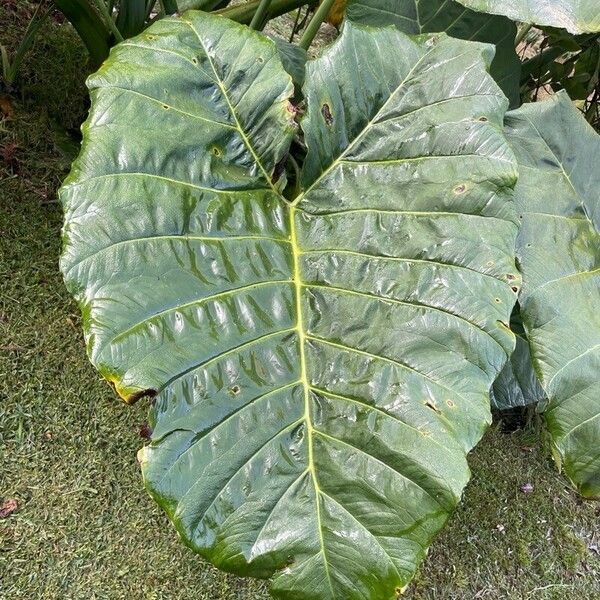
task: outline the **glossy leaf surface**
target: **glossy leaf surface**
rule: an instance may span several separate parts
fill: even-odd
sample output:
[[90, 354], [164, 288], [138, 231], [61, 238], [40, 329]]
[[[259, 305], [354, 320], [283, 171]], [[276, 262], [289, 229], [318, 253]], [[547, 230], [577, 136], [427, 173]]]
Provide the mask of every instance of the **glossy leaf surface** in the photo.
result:
[[504, 15], [512, 19], [526, 23], [562, 28], [566, 29], [572, 33], [580, 33], [600, 31], [600, 3], [596, 0], [458, 0], [462, 5], [475, 10], [500, 15]]
[[528, 105], [508, 114], [507, 132], [518, 159], [521, 173], [516, 192], [517, 204], [523, 219], [518, 244], [518, 253], [523, 275], [523, 286], [520, 298], [522, 314], [536, 368], [549, 399], [545, 417], [554, 442], [556, 457], [567, 475], [585, 496], [600, 496], [600, 169], [600, 138], [585, 121], [564, 92], [545, 102]]
[[519, 84], [521, 63], [516, 53], [514, 43], [517, 31], [515, 24], [505, 17], [479, 13], [468, 9], [453, 0], [430, 0], [426, 2], [419, 0], [348, 0], [347, 17], [355, 22], [376, 26], [394, 25], [404, 32], [410, 34], [444, 32], [456, 38], [496, 44], [496, 54], [491, 66], [491, 73], [509, 99], [512, 107], [520, 105], [520, 95]]
[[[348, 25], [334, 46], [308, 67], [304, 92], [308, 109], [303, 125], [308, 151], [304, 193], [290, 204], [282, 197], [277, 165], [287, 153], [294, 128], [287, 102], [293, 89], [271, 40], [220, 17], [188, 12], [181, 20], [163, 19], [141, 36], [118, 46], [91, 81], [92, 105], [81, 154], [61, 194], [67, 212], [62, 267], [68, 286], [81, 304], [90, 359], [127, 400], [154, 394], [152, 442], [139, 453], [147, 488], [172, 519], [186, 543], [224, 570], [273, 579], [272, 593], [284, 599], [391, 600], [410, 579], [430, 542], [459, 500], [469, 474], [465, 455], [480, 438], [490, 420], [488, 390], [515, 343], [506, 325], [516, 297], [509, 284], [517, 279], [513, 249], [517, 228], [511, 198], [516, 175], [514, 158], [500, 130], [507, 102], [486, 72], [491, 48], [442, 37], [412, 40], [393, 28], [379, 31]], [[343, 68], [356, 59], [360, 68]]]

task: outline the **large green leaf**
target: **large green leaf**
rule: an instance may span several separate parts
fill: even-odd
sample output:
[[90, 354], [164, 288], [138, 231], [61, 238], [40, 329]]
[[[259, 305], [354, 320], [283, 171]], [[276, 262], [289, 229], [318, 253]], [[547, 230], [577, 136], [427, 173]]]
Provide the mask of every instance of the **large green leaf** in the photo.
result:
[[556, 457], [567, 475], [585, 496], [600, 496], [600, 168], [600, 138], [585, 121], [564, 92], [545, 102], [528, 105], [508, 114], [507, 131], [519, 162], [521, 173], [516, 193], [523, 224], [517, 247], [523, 275], [523, 286], [520, 298], [522, 315], [536, 367], [549, 400], [545, 415], [554, 443]]
[[491, 73], [504, 91], [513, 107], [520, 105], [520, 90], [519, 85], [521, 64], [515, 50], [516, 25], [507, 18], [479, 13], [465, 8], [453, 0], [429, 0], [425, 2], [418, 0], [348, 0], [347, 17], [355, 22], [376, 26], [394, 25], [404, 32], [410, 34], [445, 32], [456, 38], [495, 44], [497, 49], [491, 68]]
[[261, 577], [274, 576], [272, 593], [286, 599], [390, 600], [410, 580], [430, 541], [456, 505], [469, 475], [466, 456], [490, 422], [488, 390], [515, 343], [507, 324], [516, 296], [509, 285], [519, 284], [513, 257], [517, 226], [510, 196], [517, 176], [513, 156], [501, 132], [506, 100], [486, 71], [492, 49], [442, 36], [412, 40], [397, 31], [346, 26], [340, 39], [323, 57], [309, 64], [304, 92], [308, 109], [303, 125], [308, 148], [307, 189], [290, 205], [274, 180], [294, 129], [287, 102], [293, 90], [271, 40], [219, 17], [187, 12], [181, 20], [163, 19], [137, 38], [119, 45], [91, 81], [92, 103], [81, 154], [61, 193], [67, 216], [62, 267], [68, 287], [81, 303], [90, 358], [127, 400], [152, 394], [152, 441], [139, 455], [147, 488], [172, 519], [185, 542], [224, 570]]
[[556, 27], [566, 29], [572, 33], [580, 33], [600, 31], [600, 3], [596, 0], [458, 0], [462, 5], [475, 10], [500, 15], [504, 15], [515, 20], [539, 25]]

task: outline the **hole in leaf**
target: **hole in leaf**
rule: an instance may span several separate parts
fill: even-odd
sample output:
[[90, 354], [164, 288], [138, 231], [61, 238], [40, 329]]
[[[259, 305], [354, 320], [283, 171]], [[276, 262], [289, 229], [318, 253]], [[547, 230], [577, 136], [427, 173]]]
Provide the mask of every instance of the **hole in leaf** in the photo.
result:
[[488, 118], [484, 116], [480, 116], [478, 119], [478, 121], [483, 122], [487, 122], [488, 120]]
[[511, 288], [513, 292], [518, 293], [519, 289], [517, 286], [512, 286]]
[[198, 62], [197, 58], [193, 57], [192, 59], [192, 63], [196, 65], [198, 64]]
[[493, 300], [497, 303], [501, 303], [501, 299], [500, 298], [496, 298]]
[[230, 390], [230, 391], [233, 395], [237, 395], [240, 393], [241, 389], [239, 385], [234, 385]]
[[322, 105], [321, 109], [321, 113], [324, 119], [327, 126], [331, 126], [333, 122], [333, 117], [330, 108], [330, 106], [326, 103]]
[[211, 150], [211, 151], [215, 156], [220, 157], [222, 154], [221, 150], [218, 147], [214, 146], [213, 146]]
[[264, 58], [260, 56], [257, 58], [257, 62], [262, 63], [264, 63]]

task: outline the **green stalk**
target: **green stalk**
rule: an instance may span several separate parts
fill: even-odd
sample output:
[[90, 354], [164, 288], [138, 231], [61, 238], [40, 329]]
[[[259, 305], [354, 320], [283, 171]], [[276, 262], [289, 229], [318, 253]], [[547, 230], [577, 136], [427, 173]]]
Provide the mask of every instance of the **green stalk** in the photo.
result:
[[109, 13], [108, 8], [104, 1], [105, 0], [95, 0], [95, 3], [105, 23], [115, 38], [116, 42], [122, 42], [123, 38], [113, 19], [111, 14]]
[[107, 27], [94, 8], [85, 0], [53, 0], [56, 6], [71, 24], [77, 32], [85, 45], [90, 55], [90, 59], [95, 66], [99, 66], [105, 59], [108, 55], [110, 48], [110, 32]]
[[333, 5], [335, 0], [323, 0], [308, 24], [298, 44], [303, 49], [308, 50], [322, 23], [326, 18], [330, 11]]
[[[216, 13], [242, 24], [249, 25], [260, 3], [260, 0], [253, 0], [253, 1], [230, 7], [216, 11]], [[312, 5], [316, 4], [318, 0], [272, 0], [268, 17], [273, 18], [288, 13], [295, 9], [305, 5]]]
[[565, 53], [562, 49], [554, 47], [546, 48], [546, 49], [539, 54], [527, 60], [522, 63], [521, 80], [521, 84], [527, 83], [529, 76], [535, 74], [543, 75], [545, 73], [544, 68], [547, 67], [559, 57]]
[[525, 38], [534, 25], [530, 23], [531, 24], [526, 24], [522, 26], [517, 35], [515, 39], [515, 47], [518, 47], [520, 44]]
[[301, 8], [297, 8], [296, 15], [295, 19], [289, 39], [289, 43], [292, 43], [295, 35], [297, 31], [301, 13]]
[[250, 24], [250, 28], [256, 30], [262, 29], [261, 25], [262, 25], [268, 12], [272, 0], [261, 0]]

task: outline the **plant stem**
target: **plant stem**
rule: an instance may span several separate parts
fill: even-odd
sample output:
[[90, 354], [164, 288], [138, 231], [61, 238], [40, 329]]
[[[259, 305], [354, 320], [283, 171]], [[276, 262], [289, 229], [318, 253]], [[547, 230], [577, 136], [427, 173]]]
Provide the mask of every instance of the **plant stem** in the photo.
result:
[[272, 0], [261, 0], [250, 24], [250, 28], [255, 30], [262, 29], [261, 25], [262, 25], [268, 12]]
[[109, 54], [111, 39], [110, 30], [95, 8], [86, 0], [54, 0], [54, 4], [68, 20], [75, 29], [87, 48], [93, 65], [97, 68]]
[[539, 54], [531, 58], [526, 60], [522, 63], [521, 82], [523, 84], [527, 83], [529, 76], [536, 74], [540, 76], [546, 72], [542, 70], [547, 67], [559, 57], [564, 54], [564, 50], [554, 47], [548, 47]]
[[295, 35], [296, 34], [299, 22], [301, 13], [301, 8], [297, 8], [296, 15], [295, 19], [289, 39], [289, 43], [292, 43]]
[[[242, 24], [250, 24], [255, 13], [260, 3], [260, 0], [253, 0], [253, 1], [229, 7], [216, 11], [216, 13]], [[318, 0], [272, 0], [269, 13], [271, 19], [289, 12], [307, 4], [313, 6]]]
[[123, 37], [121, 33], [117, 27], [112, 17], [104, 0], [96, 0], [95, 3], [104, 20], [106, 25], [114, 36], [117, 42], [123, 42]]
[[528, 24], [524, 24], [519, 31], [515, 39], [515, 47], [518, 47], [525, 38], [534, 25], [530, 23]]
[[333, 6], [335, 0], [323, 0], [308, 24], [300, 40], [298, 45], [306, 50], [308, 50], [322, 23], [325, 19]]

